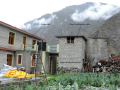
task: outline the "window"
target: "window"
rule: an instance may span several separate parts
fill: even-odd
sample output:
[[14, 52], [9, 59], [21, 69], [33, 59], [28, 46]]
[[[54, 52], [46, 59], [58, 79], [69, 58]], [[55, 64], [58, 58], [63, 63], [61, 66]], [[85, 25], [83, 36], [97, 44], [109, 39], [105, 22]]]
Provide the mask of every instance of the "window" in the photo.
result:
[[74, 37], [67, 37], [67, 43], [74, 43]]
[[33, 54], [32, 61], [32, 66], [35, 66], [35, 54]]
[[9, 32], [9, 44], [14, 45], [14, 36], [15, 34], [11, 32]]
[[[33, 40], [32, 45], [35, 45], [36, 44], [36, 40]], [[35, 46], [31, 47], [34, 48], [34, 47]]]
[[12, 66], [12, 55], [11, 54], [7, 54], [7, 65]]
[[36, 43], [36, 40], [33, 40], [32, 46], [33, 45], [37, 44]]
[[26, 46], [25, 48], [26, 42], [26, 37], [24, 35], [23, 38], [24, 50], [25, 50]]
[[18, 64], [21, 64], [22, 62], [22, 55], [18, 55]]

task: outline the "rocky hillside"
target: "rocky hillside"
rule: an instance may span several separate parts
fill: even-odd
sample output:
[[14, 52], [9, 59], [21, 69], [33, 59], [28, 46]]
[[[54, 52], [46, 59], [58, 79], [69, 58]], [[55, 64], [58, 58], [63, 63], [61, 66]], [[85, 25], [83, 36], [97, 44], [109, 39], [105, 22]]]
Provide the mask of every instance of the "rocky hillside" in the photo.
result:
[[[58, 39], [54, 37], [58, 35], [83, 35], [87, 36], [91, 34], [93, 32], [101, 25], [105, 22], [104, 21], [113, 15], [119, 12], [120, 8], [116, 6], [112, 5], [112, 6], [105, 4], [101, 3], [97, 4], [95, 4], [91, 2], [89, 2], [79, 5], [68, 6], [68, 7], [62, 9], [62, 10], [55, 12], [51, 13], [53, 14], [48, 14], [41, 16], [43, 17], [37, 18], [36, 19], [26, 22], [23, 26], [22, 24], [21, 29], [26, 30], [31, 33], [35, 34], [46, 39], [48, 44], [56, 44], [58, 43]], [[78, 25], [68, 25], [71, 23], [73, 24], [78, 23], [84, 23], [84, 24], [88, 23], [91, 25], [82, 25], [81, 27]], [[51, 24], [49, 25], [40, 25], [42, 24]]]
[[103, 23], [105, 24], [102, 25], [93, 33], [90, 35], [97, 38], [98, 37], [105, 37], [110, 38], [110, 45], [120, 52], [120, 13], [119, 13], [115, 15], [110, 18]]

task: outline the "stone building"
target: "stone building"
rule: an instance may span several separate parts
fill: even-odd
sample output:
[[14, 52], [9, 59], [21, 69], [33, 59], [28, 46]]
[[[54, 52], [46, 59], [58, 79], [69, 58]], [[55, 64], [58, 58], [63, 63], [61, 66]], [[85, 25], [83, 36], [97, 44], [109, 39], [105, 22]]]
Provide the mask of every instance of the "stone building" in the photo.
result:
[[81, 69], [82, 67], [83, 59], [85, 59], [85, 47], [87, 39], [83, 36], [57, 36], [58, 39], [59, 37], [59, 64], [58, 62], [59, 67], [75, 67]]
[[109, 46], [109, 39], [107, 38], [87, 38], [83, 36], [56, 36], [59, 40], [59, 67], [72, 68], [70, 67], [74, 68], [78, 68], [81, 72], [83, 65], [83, 61], [85, 58], [85, 53], [88, 56], [94, 57], [95, 58], [93, 64], [94, 64], [100, 60], [101, 59], [107, 59], [109, 56], [110, 51]]

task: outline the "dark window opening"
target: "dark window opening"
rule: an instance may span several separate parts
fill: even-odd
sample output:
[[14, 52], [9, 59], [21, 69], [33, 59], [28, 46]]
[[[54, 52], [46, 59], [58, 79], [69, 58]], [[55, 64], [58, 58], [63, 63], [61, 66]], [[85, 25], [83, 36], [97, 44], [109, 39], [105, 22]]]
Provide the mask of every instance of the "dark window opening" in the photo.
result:
[[74, 43], [74, 37], [71, 37], [71, 43]]
[[76, 38], [72, 37], [67, 37], [67, 43], [74, 43], [74, 39]]
[[11, 43], [13, 43], [13, 39], [14, 40], [12, 36], [11, 41]]
[[67, 43], [70, 43], [70, 37], [67, 38]]

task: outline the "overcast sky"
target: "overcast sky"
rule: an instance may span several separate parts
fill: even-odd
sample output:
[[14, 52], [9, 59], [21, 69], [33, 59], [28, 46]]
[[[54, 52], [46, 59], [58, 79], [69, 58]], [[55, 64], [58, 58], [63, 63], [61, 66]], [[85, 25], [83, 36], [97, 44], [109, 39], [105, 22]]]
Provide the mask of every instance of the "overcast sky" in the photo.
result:
[[17, 27], [19, 27], [26, 22], [33, 19], [40, 17], [45, 14], [50, 13], [50, 14], [56, 11], [61, 10], [61, 9], [67, 7], [65, 6], [76, 5], [82, 4], [86, 2], [99, 2], [111, 4], [115, 5], [120, 6], [120, 0], [0, 0], [0, 21], [3, 21]]

